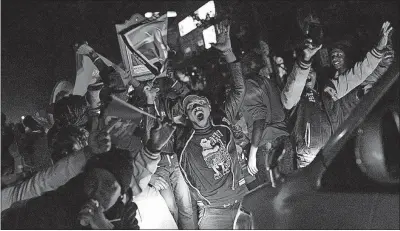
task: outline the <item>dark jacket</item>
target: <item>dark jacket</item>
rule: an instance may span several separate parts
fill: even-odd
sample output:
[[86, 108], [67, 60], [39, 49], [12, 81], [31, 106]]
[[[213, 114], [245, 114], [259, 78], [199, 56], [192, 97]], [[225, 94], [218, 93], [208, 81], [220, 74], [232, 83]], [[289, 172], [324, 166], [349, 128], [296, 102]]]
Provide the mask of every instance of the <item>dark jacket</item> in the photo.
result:
[[295, 145], [295, 149], [298, 154], [298, 160], [297, 162], [299, 167], [303, 167], [312, 161], [315, 156], [328, 140], [332, 133], [332, 129], [330, 125], [328, 116], [324, 108], [320, 94], [316, 91], [312, 90], [306, 88], [303, 93], [299, 102], [295, 109], [296, 111], [292, 119], [295, 120], [292, 135]]
[[260, 146], [273, 141], [277, 138], [282, 136], [289, 135], [286, 128], [285, 113], [280, 98], [280, 91], [277, 85], [270, 80], [259, 76], [251, 76], [245, 80], [246, 88], [246, 93], [241, 111], [246, 121], [250, 139], [252, 136], [254, 121], [262, 119], [265, 120], [265, 128], [263, 132], [261, 141], [258, 146]]
[[[323, 87], [323, 91], [315, 94], [316, 102], [313, 103], [305, 99], [306, 95], [304, 95], [307, 91], [303, 91], [310, 68], [311, 64], [300, 60], [296, 62], [284, 88], [281, 95], [282, 102], [286, 109], [292, 109], [297, 103], [297, 112], [295, 126], [292, 134], [294, 138], [296, 151], [300, 160], [300, 167], [302, 167], [311, 162], [320, 149], [323, 147], [333, 133], [347, 118], [352, 110], [360, 100], [357, 96], [357, 86], [366, 81], [373, 78], [382, 71], [378, 66], [383, 54], [374, 49], [368, 53], [363, 61], [356, 63], [354, 67], [347, 71], [343, 74], [339, 75], [337, 79], [332, 79]], [[305, 165], [301, 166], [302, 161]]]
[[[212, 122], [213, 126], [219, 126], [227, 128], [230, 131], [228, 147], [229, 153], [233, 161], [232, 165], [233, 181], [232, 190], [236, 189], [240, 183], [244, 182], [239, 161], [239, 156], [237, 153], [233, 133], [228, 122], [234, 124], [236, 121], [237, 115], [244, 99], [245, 89], [244, 81], [241, 71], [241, 66], [240, 62], [229, 63], [229, 68], [231, 72], [233, 86], [223, 106], [222, 110], [214, 109], [211, 114]], [[187, 174], [188, 162], [187, 154], [184, 150], [194, 134], [193, 129], [185, 124], [178, 124], [178, 127], [173, 137], [163, 149], [162, 152], [170, 152], [170, 145], [174, 145], [172, 151], [178, 155], [179, 165], [185, 180], [187, 183], [195, 200], [201, 201], [206, 205], [211, 204], [205, 197], [201, 195], [198, 189], [194, 187], [188, 178]], [[158, 104], [161, 111], [165, 111], [165, 114], [170, 120], [182, 113], [183, 115], [183, 111], [180, 107], [180, 102], [174, 102], [170, 100], [165, 100], [161, 99]], [[147, 117], [144, 122], [146, 129], [146, 136], [145, 140], [147, 140], [149, 135], [150, 129], [153, 126], [154, 120]], [[154, 114], [155, 110], [154, 106], [146, 108], [147, 112]]]

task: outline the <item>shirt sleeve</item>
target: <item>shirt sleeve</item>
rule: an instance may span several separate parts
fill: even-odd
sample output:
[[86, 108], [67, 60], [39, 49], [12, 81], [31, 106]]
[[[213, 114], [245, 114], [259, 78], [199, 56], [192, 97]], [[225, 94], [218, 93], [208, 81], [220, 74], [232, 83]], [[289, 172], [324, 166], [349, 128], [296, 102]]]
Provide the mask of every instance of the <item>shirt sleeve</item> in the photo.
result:
[[356, 87], [360, 85], [365, 79], [371, 75], [376, 68], [383, 57], [383, 53], [374, 48], [369, 52], [368, 52], [364, 60], [355, 64], [354, 67], [340, 75], [337, 72], [338, 78], [331, 80], [336, 90], [336, 100], [341, 98], [344, 96]]
[[52, 166], [45, 170], [41, 171], [37, 173], [29, 179], [17, 185], [6, 188], [1, 191], [1, 207], [2, 211], [10, 207], [15, 202], [32, 198], [40, 196], [45, 192], [52, 191], [63, 185], [83, 171], [83, 169], [86, 163], [86, 159], [83, 149], [74, 154], [66, 157], [62, 159]]
[[306, 83], [307, 77], [309, 73], [311, 65], [311, 62], [306, 62], [298, 60], [295, 64], [288, 78], [284, 88], [281, 93], [281, 100], [283, 105], [286, 109], [290, 109], [294, 107], [299, 101], [303, 90]]
[[161, 158], [160, 153], [153, 153], [149, 151], [145, 146], [144, 148], [143, 148], [135, 155], [133, 165], [134, 163], [134, 177], [139, 187], [139, 191], [134, 190], [134, 194], [140, 193], [142, 191], [147, 187], [150, 181], [151, 177], [155, 172], [157, 168], [157, 166]]
[[241, 63], [239, 62], [233, 62], [235, 63], [230, 63], [228, 64], [230, 72], [231, 72], [231, 90], [228, 95], [226, 99], [226, 101], [224, 105], [224, 110], [226, 115], [229, 120], [229, 121], [234, 122], [237, 114], [238, 113], [243, 101], [245, 94], [245, 88], [244, 81], [241, 68]]
[[246, 87], [247, 90], [244, 102], [244, 108], [251, 116], [253, 120], [254, 121], [262, 119], [262, 120], [266, 120], [269, 114], [270, 109], [268, 108], [267, 107], [263, 101], [262, 93], [260, 88], [259, 87], [254, 85], [254, 83], [248, 82], [247, 82]]

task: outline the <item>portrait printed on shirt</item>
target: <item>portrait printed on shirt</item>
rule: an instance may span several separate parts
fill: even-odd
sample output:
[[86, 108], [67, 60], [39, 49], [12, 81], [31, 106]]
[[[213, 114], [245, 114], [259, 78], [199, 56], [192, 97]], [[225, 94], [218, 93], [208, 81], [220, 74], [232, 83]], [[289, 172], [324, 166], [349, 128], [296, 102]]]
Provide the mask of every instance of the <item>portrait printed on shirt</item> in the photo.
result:
[[208, 138], [201, 139], [200, 144], [202, 148], [202, 154], [205, 161], [208, 167], [214, 169], [214, 179], [217, 180], [230, 172], [231, 162], [231, 158], [229, 154], [227, 149], [226, 144], [222, 139], [223, 135], [218, 129]]

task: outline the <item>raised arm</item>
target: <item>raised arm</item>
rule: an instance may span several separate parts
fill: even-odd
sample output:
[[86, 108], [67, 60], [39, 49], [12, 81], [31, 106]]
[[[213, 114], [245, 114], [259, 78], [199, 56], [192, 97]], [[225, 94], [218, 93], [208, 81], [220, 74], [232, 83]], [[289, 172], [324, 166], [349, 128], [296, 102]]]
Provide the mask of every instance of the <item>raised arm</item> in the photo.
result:
[[134, 177], [140, 187], [139, 191], [132, 190], [136, 193], [140, 193], [143, 189], [147, 187], [150, 181], [151, 177], [157, 169], [157, 165], [160, 160], [160, 153], [163, 147], [168, 143], [177, 127], [170, 123], [164, 122], [157, 120], [155, 122], [155, 126], [152, 127], [149, 134], [149, 138], [144, 148], [135, 156], [134, 161]]
[[86, 147], [62, 159], [47, 169], [37, 173], [29, 179], [17, 185], [3, 189], [1, 194], [2, 204], [2, 211], [10, 207], [15, 202], [41, 196], [43, 193], [54, 190], [68, 182], [68, 181], [82, 172], [88, 159], [94, 155], [106, 152], [111, 149], [111, 141], [106, 130], [112, 129], [113, 125], [112, 125], [103, 131], [95, 131], [90, 133], [89, 140], [89, 146]]
[[395, 52], [391, 49], [387, 49], [388, 50], [385, 50], [384, 56], [383, 58], [377, 67], [373, 72], [372, 74], [367, 77], [361, 85], [364, 86], [368, 85], [372, 85], [376, 83], [383, 75], [387, 70], [393, 61], [394, 53]]
[[309, 73], [312, 61], [311, 59], [322, 46], [317, 47], [313, 47], [310, 41], [306, 41], [306, 47], [303, 51], [304, 56], [296, 61], [294, 66], [291, 72], [288, 77], [287, 81], [284, 88], [281, 93], [281, 99], [283, 106], [287, 109], [291, 109], [299, 102], [301, 95], [306, 83], [307, 77]]
[[89, 154], [87, 149], [83, 149], [69, 156], [65, 157], [47, 169], [38, 172], [30, 178], [20, 184], [2, 189], [1, 194], [1, 211], [2, 211], [10, 207], [13, 203], [24, 200], [37, 197], [48, 191], [52, 191], [63, 185], [71, 179], [77, 175], [82, 172], [88, 158], [92, 154]]
[[222, 21], [217, 27], [217, 43], [212, 46], [220, 51], [227, 62], [231, 73], [231, 90], [228, 95], [225, 102], [224, 107], [224, 111], [227, 117], [231, 122], [235, 121], [235, 118], [242, 104], [244, 98], [245, 92], [245, 87], [240, 62], [236, 62], [236, 57], [232, 51], [230, 35], [230, 26], [228, 21]]
[[[99, 74], [106, 87], [111, 87], [117, 89], [122, 89], [126, 86], [125, 85], [121, 77], [121, 74], [116, 71], [114, 67], [110, 66], [107, 65], [96, 51], [86, 43], [84, 43], [79, 45], [75, 45], [76, 53], [79, 54], [84, 55], [90, 58], [99, 71]], [[131, 79], [130, 84], [136, 88], [140, 86], [140, 82], [132, 78]]]
[[341, 74], [338, 74], [338, 78], [331, 80], [333, 84], [336, 89], [336, 96], [332, 98], [336, 100], [341, 98], [365, 81], [373, 72], [376, 68], [380, 62], [383, 56], [383, 49], [387, 46], [388, 37], [392, 28], [389, 22], [385, 22], [382, 26], [381, 32], [380, 39], [376, 47], [375, 47], [369, 52], [367, 54], [363, 61], [356, 63], [353, 68], [350, 69]]

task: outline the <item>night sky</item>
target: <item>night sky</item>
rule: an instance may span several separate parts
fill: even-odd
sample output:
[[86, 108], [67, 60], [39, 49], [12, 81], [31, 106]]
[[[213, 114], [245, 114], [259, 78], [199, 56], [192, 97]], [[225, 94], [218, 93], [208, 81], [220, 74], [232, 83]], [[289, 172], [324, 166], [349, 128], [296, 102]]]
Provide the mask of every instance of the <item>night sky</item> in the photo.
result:
[[[178, 12], [178, 16], [193, 11], [207, 1], [134, 1], [103, 1], [93, 2], [74, 1], [70, 2], [64, 1], [1, 1], [1, 111], [7, 115], [9, 121], [15, 121], [23, 115], [32, 114], [46, 106], [49, 102], [52, 89], [58, 81], [65, 79], [75, 83], [75, 57], [72, 45], [77, 41], [86, 40], [97, 51], [116, 63], [122, 62], [115, 28], [115, 24], [122, 23], [136, 13], [173, 10]], [[364, 1], [349, 1], [353, 8], [335, 3], [320, 0], [320, 4], [326, 9], [330, 8], [330, 22], [341, 28], [349, 25], [350, 21], [356, 25], [362, 23], [356, 15], [362, 15], [371, 22], [363, 22], [377, 31], [384, 19], [389, 19], [398, 25], [398, 2], [385, 3], [377, 1], [368, 3]], [[275, 39], [270, 41], [272, 45], [281, 46], [285, 38], [282, 33], [290, 32], [295, 26], [296, 5], [302, 4], [281, 1], [267, 4], [259, 1], [259, 11], [264, 19], [261, 23]], [[265, 20], [275, 14], [277, 20], [270, 20], [271, 25], [265, 25]], [[253, 16], [240, 9], [236, 9], [237, 16], [244, 15]], [[249, 8], [248, 3], [245, 4], [245, 8]], [[332, 24], [327, 28], [333, 28]]]
[[71, 2], [63, 1], [58, 2], [42, 1], [1, 1], [1, 36], [1, 111], [5, 113], [9, 121], [14, 121], [23, 115], [32, 114], [43, 108], [49, 103], [52, 90], [57, 82], [64, 79], [74, 83], [75, 79], [75, 57], [72, 45], [77, 41], [86, 40], [95, 50], [104, 55], [112, 61], [118, 63], [122, 61], [114, 24], [122, 23], [136, 13], [144, 14], [148, 11], [158, 11], [163, 12], [168, 9], [175, 10], [178, 4], [174, 2], [159, 1], [135, 2], [129, 1], [121, 2], [106, 1], [98, 2], [81, 2], [75, 1]]

